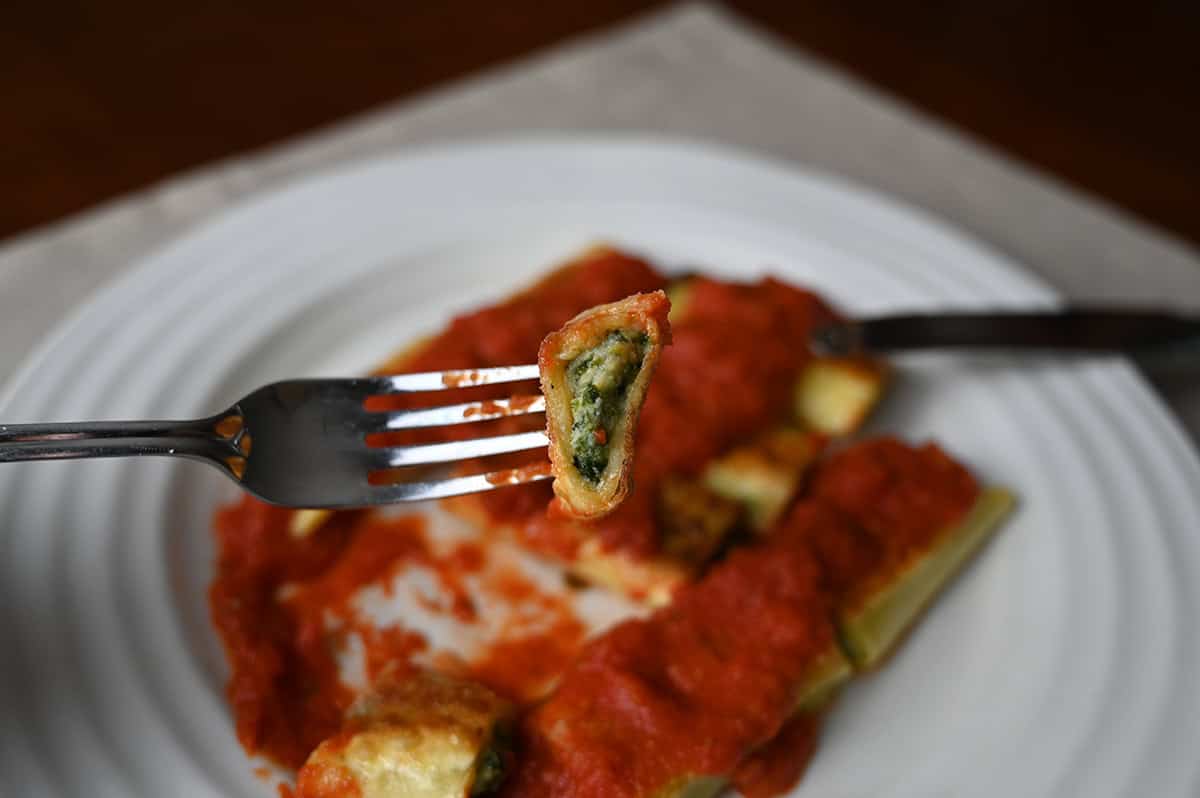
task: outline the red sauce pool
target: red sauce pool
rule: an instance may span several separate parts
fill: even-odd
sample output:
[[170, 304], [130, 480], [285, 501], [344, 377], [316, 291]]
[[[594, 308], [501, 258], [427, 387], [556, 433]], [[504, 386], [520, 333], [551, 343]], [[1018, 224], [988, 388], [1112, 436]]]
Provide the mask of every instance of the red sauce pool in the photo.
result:
[[[235, 714], [238, 738], [249, 754], [262, 755], [286, 767], [297, 768], [317, 744], [340, 730], [343, 714], [357, 693], [343, 681], [337, 658], [352, 634], [362, 642], [367, 677], [372, 680], [387, 670], [409, 668], [414, 657], [429, 650], [425, 637], [400, 625], [378, 626], [355, 607], [354, 599], [363, 588], [374, 585], [388, 591], [399, 569], [415, 563], [435, 573], [439, 588], [437, 609], [465, 623], [477, 623], [477, 610], [464, 582], [467, 575], [482, 573], [487, 559], [486, 546], [469, 542], [435, 555], [426, 539], [424, 519], [413, 515], [387, 519], [366, 513], [339, 513], [317, 533], [299, 540], [288, 532], [288, 513], [247, 498], [220, 511], [215, 522], [219, 553], [216, 579], [210, 589], [210, 609], [232, 669], [226, 692]], [[500, 572], [484, 580], [488, 602], [507, 603], [539, 619], [534, 631], [514, 621], [471, 662], [446, 662], [446, 666], [518, 700], [539, 697], [581, 648], [585, 629], [561, 596], [547, 594], [519, 573]]]
[[349, 540], [355, 516], [349, 514], [336, 518], [322, 534], [305, 541], [293, 541], [287, 530], [287, 512], [247, 499], [218, 513], [215, 528], [219, 551], [216, 579], [210, 589], [210, 609], [215, 627], [222, 638], [232, 673], [225, 692], [235, 715], [238, 740], [249, 753], [262, 754], [283, 765], [295, 768], [322, 739], [335, 733], [353, 694], [341, 685], [333, 656], [325, 643], [322, 625], [291, 611], [276, 599], [281, 585], [319, 575], [334, 563]]
[[[496, 641], [481, 655], [471, 660], [467, 666], [469, 676], [508, 698], [522, 703], [534, 701], [544, 696], [582, 648], [587, 630], [584, 623], [568, 608], [562, 596], [547, 594], [522, 574], [512, 569], [499, 569], [488, 577], [487, 594], [504, 599], [510, 606], [523, 608], [518, 617], [496, 630]], [[529, 618], [535, 619], [534, 629], [529, 628]]]

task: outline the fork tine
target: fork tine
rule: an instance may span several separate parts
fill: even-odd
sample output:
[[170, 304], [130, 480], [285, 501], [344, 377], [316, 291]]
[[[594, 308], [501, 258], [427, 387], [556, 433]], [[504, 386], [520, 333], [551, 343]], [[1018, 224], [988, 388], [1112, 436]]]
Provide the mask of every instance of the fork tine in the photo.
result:
[[436, 407], [369, 414], [363, 425], [363, 432], [376, 433], [400, 430], [471, 423], [504, 417], [540, 413], [545, 411], [545, 398], [539, 395], [513, 397], [504, 399], [488, 400]]
[[378, 394], [436, 391], [470, 387], [482, 385], [537, 380], [539, 376], [539, 370], [536, 364], [488, 368], [452, 370], [377, 377], [369, 380], [374, 392]]
[[486, 491], [509, 485], [522, 484], [544, 480], [551, 477], [548, 462], [544, 468], [533, 468], [494, 472], [486, 474], [427, 481], [399, 483], [373, 488], [370, 497], [373, 502], [381, 504], [410, 501], [430, 500]]
[[367, 452], [368, 468], [381, 469], [452, 462], [460, 460], [548, 447], [548, 439], [543, 431], [530, 432], [441, 443], [371, 449]]

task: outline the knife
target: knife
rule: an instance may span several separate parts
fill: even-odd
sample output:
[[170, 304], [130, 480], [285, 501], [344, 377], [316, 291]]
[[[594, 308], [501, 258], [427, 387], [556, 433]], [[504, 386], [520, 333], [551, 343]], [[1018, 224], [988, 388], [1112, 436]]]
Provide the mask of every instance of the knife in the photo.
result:
[[815, 328], [809, 342], [817, 354], [836, 356], [860, 354], [955, 349], [1001, 352], [1030, 351], [1061, 353], [1108, 353], [1128, 355], [1150, 366], [1200, 366], [1200, 317], [1161, 311], [1088, 308], [1072, 308], [1055, 311], [1033, 312], [965, 312], [892, 315], [838, 322]]

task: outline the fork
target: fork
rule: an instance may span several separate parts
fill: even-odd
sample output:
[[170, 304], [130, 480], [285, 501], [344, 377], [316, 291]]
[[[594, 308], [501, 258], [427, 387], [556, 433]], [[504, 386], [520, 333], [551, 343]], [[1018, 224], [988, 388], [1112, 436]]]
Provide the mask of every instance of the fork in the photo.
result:
[[0, 425], [0, 462], [141, 456], [181, 457], [212, 464], [250, 493], [268, 503], [297, 508], [334, 509], [443, 498], [550, 478], [549, 463], [476, 475], [376, 485], [368, 480], [373, 471], [411, 466], [445, 464], [472, 458], [544, 448], [549, 444], [545, 432], [535, 431], [449, 442], [387, 447], [369, 447], [366, 436], [400, 430], [446, 426], [545, 412], [542, 395], [514, 397], [385, 412], [368, 412], [364, 403], [369, 397], [402, 393], [425, 392], [537, 380], [536, 364], [350, 379], [283, 380], [255, 390], [223, 412], [203, 419], [179, 421], [133, 421]]
[[[363, 403], [372, 396], [435, 391], [537, 380], [540, 372], [535, 364], [352, 379], [293, 380], [269, 384], [251, 393], [220, 414], [192, 421], [133, 421], [0, 425], [0, 462], [158, 455], [200, 460], [218, 468], [252, 494], [269, 503], [296, 508], [334, 509], [443, 498], [551, 478], [548, 462], [476, 475], [373, 485], [369, 475], [387, 469], [452, 463], [473, 458], [546, 448], [549, 442], [544, 432], [535, 431], [449, 442], [387, 447], [368, 446], [367, 436], [393, 431], [447, 426], [545, 412], [544, 396], [535, 395], [385, 412], [369, 412]], [[1056, 311], [913, 315], [838, 322], [814, 329], [807, 344], [817, 353], [827, 356], [920, 349], [965, 348], [976, 350], [1049, 350], [1057, 352], [1117, 352], [1169, 363], [1200, 364], [1200, 318], [1153, 311], [1075, 308]]]

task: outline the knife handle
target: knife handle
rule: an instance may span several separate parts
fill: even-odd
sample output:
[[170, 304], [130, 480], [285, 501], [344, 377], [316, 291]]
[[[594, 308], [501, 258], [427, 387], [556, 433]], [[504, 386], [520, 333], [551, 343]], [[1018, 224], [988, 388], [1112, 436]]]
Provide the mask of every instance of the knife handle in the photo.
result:
[[914, 314], [886, 316], [827, 325], [814, 331], [812, 344], [817, 352], [826, 354], [879, 353], [937, 349], [1016, 350], [1126, 354], [1141, 358], [1184, 358], [1200, 362], [1200, 319], [1165, 312], [1092, 309], [1068, 309], [1063, 311]]

